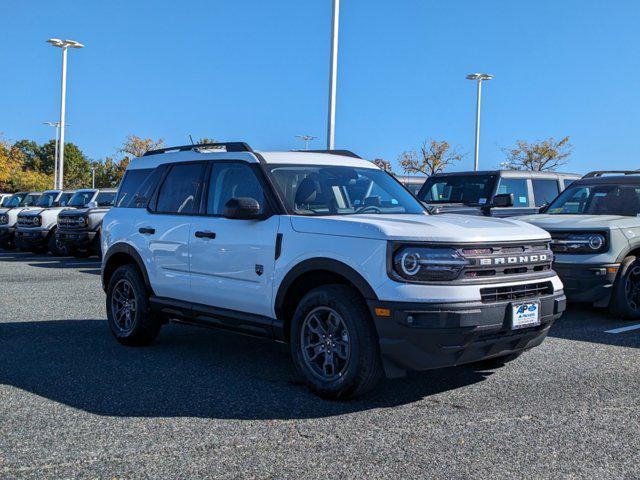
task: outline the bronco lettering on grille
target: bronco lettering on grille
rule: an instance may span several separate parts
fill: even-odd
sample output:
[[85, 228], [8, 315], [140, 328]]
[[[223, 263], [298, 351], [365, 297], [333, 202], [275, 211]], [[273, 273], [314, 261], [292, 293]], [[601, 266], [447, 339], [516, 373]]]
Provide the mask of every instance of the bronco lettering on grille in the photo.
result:
[[532, 263], [545, 262], [549, 260], [548, 254], [539, 254], [535, 255], [511, 256], [507, 257], [485, 258], [480, 259], [480, 265], [484, 266], [497, 265], [508, 265], [528, 263]]

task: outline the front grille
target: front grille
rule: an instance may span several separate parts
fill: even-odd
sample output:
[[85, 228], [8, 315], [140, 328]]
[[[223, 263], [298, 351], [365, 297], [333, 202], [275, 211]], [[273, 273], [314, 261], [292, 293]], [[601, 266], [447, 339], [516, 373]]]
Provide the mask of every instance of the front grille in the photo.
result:
[[553, 294], [553, 286], [551, 282], [539, 282], [537, 283], [487, 288], [480, 289], [481, 299], [483, 303], [493, 303], [503, 301], [509, 301], [533, 298]]
[[17, 222], [19, 227], [28, 227], [39, 226], [40, 224], [39, 217], [33, 216], [18, 216]]
[[459, 253], [471, 263], [462, 271], [461, 279], [470, 279], [531, 274], [540, 272], [551, 271], [553, 259], [553, 254], [550, 248], [549, 242], [539, 242], [517, 245], [510, 244], [508, 245], [468, 247], [460, 248]]
[[84, 228], [84, 225], [80, 225], [80, 221], [81, 217], [79, 216], [58, 216], [58, 227], [61, 229], [79, 229]]

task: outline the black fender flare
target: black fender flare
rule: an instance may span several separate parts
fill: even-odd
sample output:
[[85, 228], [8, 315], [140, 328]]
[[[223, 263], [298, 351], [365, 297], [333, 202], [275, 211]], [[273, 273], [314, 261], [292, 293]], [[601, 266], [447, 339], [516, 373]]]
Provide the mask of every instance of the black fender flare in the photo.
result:
[[311, 258], [301, 262], [289, 270], [279, 285], [274, 304], [276, 315], [282, 312], [287, 291], [299, 276], [305, 273], [315, 270], [322, 270], [331, 272], [342, 276], [351, 282], [366, 300], [378, 300], [376, 293], [364, 277], [353, 268], [342, 262], [334, 259], [326, 258]]
[[135, 248], [128, 244], [123, 242], [118, 242], [109, 247], [103, 258], [101, 272], [102, 286], [106, 293], [107, 285], [108, 287], [105, 277], [105, 272], [111, 258], [112, 257], [117, 254], [125, 254], [133, 259], [134, 263], [136, 264], [140, 271], [148, 291], [153, 294], [153, 290], [151, 286], [146, 267], [140, 255]]

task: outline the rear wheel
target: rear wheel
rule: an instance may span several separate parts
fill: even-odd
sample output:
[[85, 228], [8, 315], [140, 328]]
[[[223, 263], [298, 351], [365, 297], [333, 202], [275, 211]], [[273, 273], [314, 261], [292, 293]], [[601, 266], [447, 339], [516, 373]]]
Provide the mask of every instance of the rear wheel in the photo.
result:
[[161, 322], [150, 310], [147, 290], [141, 275], [136, 266], [129, 264], [119, 267], [113, 274], [108, 284], [106, 303], [108, 324], [113, 334], [120, 343], [125, 345], [136, 346], [148, 345], [156, 338], [160, 330]]
[[382, 376], [382, 366], [379, 349], [378, 336], [365, 303], [358, 293], [349, 287], [341, 285], [330, 285], [317, 288], [306, 294], [299, 303], [291, 323], [290, 336], [290, 348], [296, 367], [303, 376], [310, 389], [321, 397], [333, 399], [353, 397], [364, 394], [375, 386]]
[[610, 312], [612, 315], [626, 319], [636, 319], [640, 318], [640, 258], [633, 256], [629, 256], [623, 261], [616, 279], [613, 286], [612, 296], [609, 307]]

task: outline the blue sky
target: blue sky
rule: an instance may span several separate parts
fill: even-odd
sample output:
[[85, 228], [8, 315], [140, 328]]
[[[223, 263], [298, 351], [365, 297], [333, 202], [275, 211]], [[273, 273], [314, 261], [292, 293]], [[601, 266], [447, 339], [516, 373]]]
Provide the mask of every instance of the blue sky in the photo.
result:
[[[640, 145], [640, 1], [537, 0], [519, 1], [342, 0], [340, 38], [336, 147], [350, 149], [368, 158], [381, 157], [395, 162], [400, 151], [418, 147], [424, 139], [446, 140], [467, 155], [455, 170], [472, 168], [475, 101], [474, 84], [464, 79], [467, 72], [486, 71], [496, 75], [483, 91], [480, 168], [493, 168], [504, 159], [501, 149], [520, 139], [532, 140], [569, 135], [575, 147], [568, 171], [584, 172], [596, 168], [640, 168], [637, 158]], [[39, 1], [3, 0], [3, 40], [0, 44], [0, 130], [6, 139], [32, 138], [42, 142], [52, 137], [52, 130], [40, 123], [59, 116], [60, 52], [44, 42], [49, 37], [72, 38], [85, 44], [87, 48], [69, 54], [67, 140], [78, 144], [90, 157], [98, 159], [114, 153], [128, 133], [163, 139], [169, 144], [188, 144], [188, 136], [244, 141], [261, 150], [300, 148], [295, 134], [318, 135], [312, 147], [325, 147], [331, 0], [107, 1]]]

